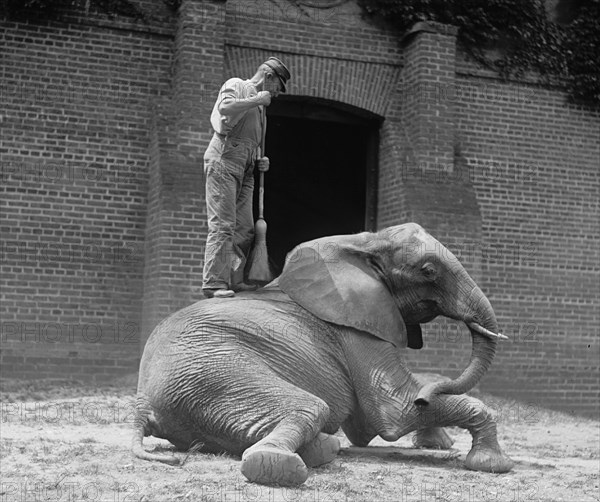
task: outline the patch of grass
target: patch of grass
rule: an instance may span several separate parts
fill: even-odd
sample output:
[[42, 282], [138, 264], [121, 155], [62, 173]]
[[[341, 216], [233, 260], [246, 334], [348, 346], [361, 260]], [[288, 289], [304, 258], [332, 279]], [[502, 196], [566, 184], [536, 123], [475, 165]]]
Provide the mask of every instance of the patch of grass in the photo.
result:
[[70, 379], [25, 380], [0, 378], [0, 401], [8, 403], [23, 401], [44, 401], [73, 398], [84, 396], [111, 396], [118, 397], [135, 395], [137, 387], [137, 373], [121, 377], [117, 377], [112, 381], [101, 384]]

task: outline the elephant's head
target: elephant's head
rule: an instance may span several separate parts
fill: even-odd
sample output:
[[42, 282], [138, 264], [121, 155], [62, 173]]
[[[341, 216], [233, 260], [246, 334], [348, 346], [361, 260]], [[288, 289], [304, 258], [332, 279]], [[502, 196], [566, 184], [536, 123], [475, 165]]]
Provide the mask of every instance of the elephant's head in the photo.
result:
[[421, 325], [440, 315], [465, 322], [471, 332], [473, 347], [470, 362], [458, 379], [430, 384], [422, 388], [415, 402], [419, 405], [427, 405], [432, 396], [439, 393], [462, 394], [475, 386], [492, 363], [498, 338], [506, 338], [499, 334], [495, 314], [487, 298], [452, 253], [417, 224], [410, 223], [385, 229], [380, 232], [322, 238], [299, 245], [289, 253], [279, 283], [281, 289], [302, 306], [323, 320], [365, 331], [398, 347], [422, 348]]

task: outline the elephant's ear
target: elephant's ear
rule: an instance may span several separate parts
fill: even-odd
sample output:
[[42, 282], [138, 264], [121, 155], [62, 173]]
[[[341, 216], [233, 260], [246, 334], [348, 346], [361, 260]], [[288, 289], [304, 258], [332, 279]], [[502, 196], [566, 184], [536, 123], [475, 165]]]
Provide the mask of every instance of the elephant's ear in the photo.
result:
[[290, 252], [279, 280], [279, 287], [296, 302], [322, 320], [364, 331], [376, 337], [389, 342], [398, 347], [407, 347], [407, 333], [405, 324], [395, 303], [388, 289], [378, 278], [376, 274], [361, 256], [348, 250], [342, 240], [334, 238], [324, 238], [299, 245]]

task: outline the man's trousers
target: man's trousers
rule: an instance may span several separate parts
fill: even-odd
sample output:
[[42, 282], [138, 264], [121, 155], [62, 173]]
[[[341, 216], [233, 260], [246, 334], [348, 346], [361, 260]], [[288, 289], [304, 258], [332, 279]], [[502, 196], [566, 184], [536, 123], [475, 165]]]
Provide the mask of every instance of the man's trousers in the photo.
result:
[[208, 233], [206, 245], [203, 278], [203, 289], [230, 288], [244, 281], [244, 270], [254, 237], [254, 225], [252, 208], [254, 183], [254, 166], [257, 146], [246, 140], [226, 138], [215, 133], [204, 155], [204, 168], [206, 184], [206, 199], [208, 222]]

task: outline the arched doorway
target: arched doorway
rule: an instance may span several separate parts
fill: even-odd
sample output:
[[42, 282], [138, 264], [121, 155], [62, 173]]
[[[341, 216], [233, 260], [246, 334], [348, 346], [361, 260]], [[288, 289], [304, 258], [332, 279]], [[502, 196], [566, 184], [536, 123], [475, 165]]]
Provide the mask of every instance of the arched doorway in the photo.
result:
[[268, 122], [265, 151], [271, 162], [271, 168], [265, 177], [265, 219], [268, 225], [267, 240], [270, 260], [279, 274], [288, 251], [301, 242], [328, 235], [352, 233], [375, 229], [376, 223], [377, 167], [378, 131], [383, 118], [365, 111], [324, 100], [294, 96], [279, 96], [267, 109]]

